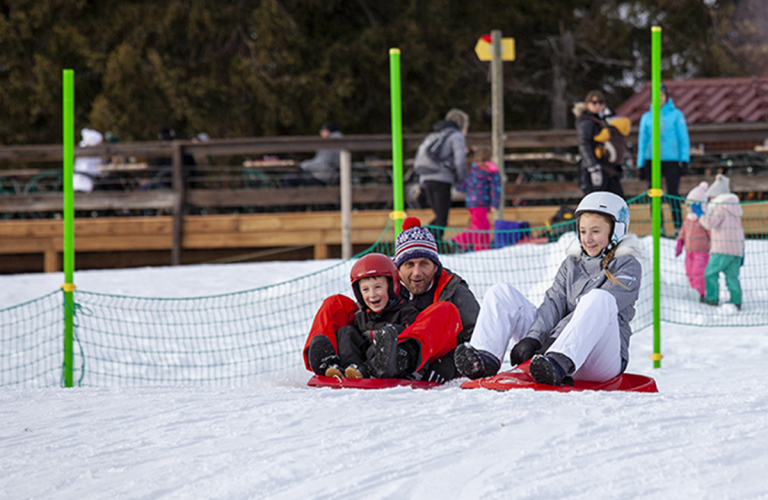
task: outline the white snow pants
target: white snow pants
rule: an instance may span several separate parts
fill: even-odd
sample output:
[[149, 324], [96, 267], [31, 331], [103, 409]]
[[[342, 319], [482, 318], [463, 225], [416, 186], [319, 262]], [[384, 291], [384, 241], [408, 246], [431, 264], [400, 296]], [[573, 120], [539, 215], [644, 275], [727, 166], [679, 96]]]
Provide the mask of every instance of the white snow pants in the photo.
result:
[[[616, 301], [611, 294], [603, 290], [596, 289], [589, 292], [581, 298], [569, 322], [546, 352], [557, 352], [570, 358], [575, 365], [574, 379], [588, 381], [606, 381], [621, 373], [621, 344]], [[487, 351], [503, 361], [511, 339], [516, 343], [526, 336], [536, 317], [536, 307], [516, 289], [512, 285], [501, 283], [490, 288], [484, 297], [470, 344], [477, 349]]]

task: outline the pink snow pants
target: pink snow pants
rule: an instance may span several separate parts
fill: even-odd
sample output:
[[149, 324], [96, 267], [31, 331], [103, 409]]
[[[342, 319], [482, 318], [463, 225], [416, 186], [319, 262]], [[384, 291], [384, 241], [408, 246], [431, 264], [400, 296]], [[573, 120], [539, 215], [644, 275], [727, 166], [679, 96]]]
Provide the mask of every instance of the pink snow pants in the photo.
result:
[[706, 287], [704, 275], [709, 259], [709, 252], [686, 252], [685, 263], [685, 270], [691, 287], [695, 289], [702, 297], [706, 292]]
[[490, 248], [491, 234], [488, 232], [472, 232], [475, 231], [489, 231], [491, 228], [488, 216], [490, 209], [483, 207], [469, 208], [471, 222], [467, 232], [466, 230], [453, 238], [453, 241], [466, 250], [474, 245], [474, 251], [486, 250]]

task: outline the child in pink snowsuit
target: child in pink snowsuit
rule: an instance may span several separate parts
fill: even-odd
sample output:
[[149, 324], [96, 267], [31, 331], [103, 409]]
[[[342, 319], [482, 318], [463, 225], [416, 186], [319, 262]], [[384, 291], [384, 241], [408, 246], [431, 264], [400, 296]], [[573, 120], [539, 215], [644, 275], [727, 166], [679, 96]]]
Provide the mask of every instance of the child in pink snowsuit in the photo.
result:
[[679, 257], [684, 247], [686, 252], [685, 263], [685, 271], [691, 287], [699, 293], [702, 302], [706, 293], [706, 285], [704, 276], [710, 254], [710, 232], [702, 226], [692, 208], [694, 204], [700, 204], [707, 201], [706, 191], [709, 187], [707, 181], [702, 181], [699, 185], [693, 188], [687, 196], [686, 203], [687, 215], [678, 236], [675, 256]]
[[491, 160], [491, 150], [487, 147], [479, 147], [475, 153], [475, 159], [467, 176], [455, 187], [458, 191], [466, 193], [466, 206], [469, 210], [471, 219], [469, 230], [461, 233], [453, 238], [454, 242], [464, 250], [469, 249], [473, 244], [475, 251], [484, 250], [490, 248], [491, 236], [490, 232], [491, 227], [488, 216], [490, 209], [495, 209], [499, 207], [501, 196], [501, 185], [498, 167]]

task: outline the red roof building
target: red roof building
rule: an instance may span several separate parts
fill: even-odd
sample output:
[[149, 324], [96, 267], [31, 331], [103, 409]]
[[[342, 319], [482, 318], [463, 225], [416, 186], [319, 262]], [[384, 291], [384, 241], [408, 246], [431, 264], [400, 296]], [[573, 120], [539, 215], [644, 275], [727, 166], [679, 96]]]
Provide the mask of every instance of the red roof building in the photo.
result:
[[[768, 122], [768, 78], [752, 77], [750, 78], [710, 78], [663, 81], [675, 106], [683, 112], [688, 125], [701, 124], [744, 123]], [[635, 127], [639, 124], [642, 114], [650, 109], [651, 98], [650, 93], [651, 81], [644, 85], [641, 91], [620, 105], [615, 111], [617, 115], [629, 117]]]

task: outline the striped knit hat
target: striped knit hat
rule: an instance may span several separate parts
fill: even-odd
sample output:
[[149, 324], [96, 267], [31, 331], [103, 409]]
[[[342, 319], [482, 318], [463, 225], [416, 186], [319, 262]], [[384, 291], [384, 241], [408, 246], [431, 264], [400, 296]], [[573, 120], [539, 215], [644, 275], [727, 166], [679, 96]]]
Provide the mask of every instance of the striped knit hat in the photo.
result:
[[427, 258], [433, 261], [437, 266], [441, 266], [438, 254], [438, 249], [433, 234], [427, 229], [422, 227], [419, 219], [415, 217], [408, 217], [403, 222], [402, 231], [398, 236], [396, 240], [395, 265], [399, 268], [403, 262], [416, 258]]

